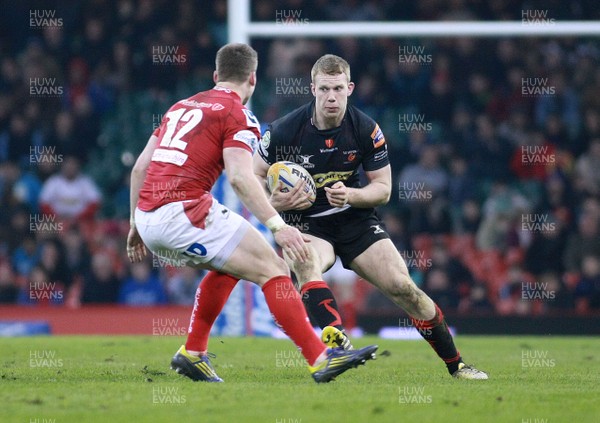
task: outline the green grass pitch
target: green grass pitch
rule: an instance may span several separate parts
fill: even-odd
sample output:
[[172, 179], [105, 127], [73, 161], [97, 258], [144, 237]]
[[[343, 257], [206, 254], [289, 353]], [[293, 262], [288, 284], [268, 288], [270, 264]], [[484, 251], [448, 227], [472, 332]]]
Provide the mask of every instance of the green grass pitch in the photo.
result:
[[217, 356], [213, 363], [219, 375], [226, 381], [222, 384], [195, 383], [169, 370], [170, 357], [184, 340], [178, 336], [51, 337], [12, 338], [0, 340], [0, 422], [62, 423], [67, 422], [254, 422], [285, 423], [334, 422], [527, 422], [600, 422], [600, 337], [457, 337], [457, 343], [466, 361], [490, 373], [490, 381], [465, 381], [452, 379], [425, 341], [389, 341], [368, 337], [354, 340], [357, 347], [377, 342], [380, 347], [378, 359], [344, 374], [329, 384], [317, 384], [313, 382], [299, 354], [290, 341], [259, 338], [212, 338], [210, 348]]

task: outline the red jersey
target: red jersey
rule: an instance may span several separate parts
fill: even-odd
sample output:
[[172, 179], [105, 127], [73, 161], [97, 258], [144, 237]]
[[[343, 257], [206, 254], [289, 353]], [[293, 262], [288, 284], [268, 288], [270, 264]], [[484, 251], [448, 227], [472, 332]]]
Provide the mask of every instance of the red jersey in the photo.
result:
[[158, 137], [158, 144], [153, 153], [139, 197], [138, 208], [144, 211], [151, 211], [172, 202], [199, 199], [211, 190], [224, 168], [223, 149], [230, 147], [244, 148], [253, 153], [257, 146], [260, 138], [259, 123], [251, 111], [244, 106], [236, 93], [226, 88], [216, 87], [210, 90], [202, 92], [174, 104], [164, 116], [160, 125], [152, 134]]

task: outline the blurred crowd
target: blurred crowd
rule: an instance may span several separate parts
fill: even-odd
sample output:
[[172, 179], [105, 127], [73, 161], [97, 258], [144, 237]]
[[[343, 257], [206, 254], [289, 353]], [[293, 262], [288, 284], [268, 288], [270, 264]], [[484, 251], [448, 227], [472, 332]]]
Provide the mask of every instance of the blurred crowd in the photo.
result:
[[[336, 39], [259, 39], [252, 42], [259, 54], [258, 84], [251, 107], [264, 124], [310, 100], [310, 68], [322, 53], [336, 53], [349, 61], [356, 89], [349, 101], [378, 121], [387, 140], [394, 177], [392, 201], [380, 210], [394, 243], [405, 258], [411, 275], [443, 308], [462, 313], [532, 314], [599, 311], [600, 305], [600, 42], [592, 38], [358, 38], [350, 36]], [[129, 211], [129, 169], [170, 103], [211, 87], [215, 53], [227, 40], [227, 2], [141, 0], [25, 1], [0, 7], [0, 302], [26, 304], [47, 303], [77, 306], [83, 303], [162, 304], [192, 304], [200, 273], [191, 269], [167, 267], [152, 257], [136, 266], [127, 263], [124, 250]], [[536, 15], [525, 11], [539, 11], [552, 20], [600, 19], [598, 5], [588, 0], [483, 2], [479, 0], [377, 1], [349, 1], [337, 6], [321, 0], [252, 1], [252, 19], [287, 25], [305, 25], [322, 20], [519, 20]], [[350, 285], [355, 309], [384, 311], [392, 305], [384, 297], [354, 281]]]

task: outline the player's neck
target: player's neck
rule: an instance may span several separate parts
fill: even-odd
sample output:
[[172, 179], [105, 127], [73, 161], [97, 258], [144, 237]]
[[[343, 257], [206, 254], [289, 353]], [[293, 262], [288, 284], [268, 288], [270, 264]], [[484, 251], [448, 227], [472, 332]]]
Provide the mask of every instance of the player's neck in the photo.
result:
[[245, 104], [247, 100], [246, 93], [243, 87], [237, 84], [231, 82], [227, 82], [223, 81], [224, 82], [218, 82], [217, 81], [216, 86], [228, 89], [236, 93], [240, 98], [243, 104]]
[[330, 118], [326, 118], [320, 115], [315, 111], [313, 111], [312, 123], [317, 129], [322, 130], [326, 130], [336, 128], [341, 125], [343, 120], [344, 114], [342, 114], [338, 117]]

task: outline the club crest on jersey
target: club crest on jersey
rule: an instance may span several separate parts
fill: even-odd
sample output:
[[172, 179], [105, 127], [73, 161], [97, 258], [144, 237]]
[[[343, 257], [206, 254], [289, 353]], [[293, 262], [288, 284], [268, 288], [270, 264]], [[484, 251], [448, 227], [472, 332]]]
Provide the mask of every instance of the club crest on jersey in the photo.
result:
[[323, 141], [325, 142], [325, 146], [329, 149], [331, 149], [334, 145], [334, 139], [330, 138]]
[[371, 134], [371, 137], [373, 141], [374, 148], [377, 148], [385, 144], [385, 138], [382, 131], [377, 123]]

